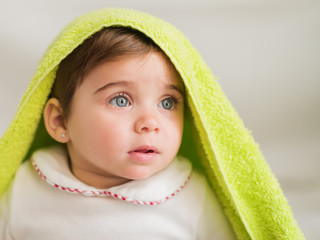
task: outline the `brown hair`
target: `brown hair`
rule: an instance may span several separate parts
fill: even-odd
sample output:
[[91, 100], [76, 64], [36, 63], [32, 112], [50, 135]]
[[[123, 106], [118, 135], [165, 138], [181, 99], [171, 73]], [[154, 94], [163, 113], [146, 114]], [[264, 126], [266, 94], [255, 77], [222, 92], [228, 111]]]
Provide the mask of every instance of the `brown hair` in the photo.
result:
[[79, 87], [86, 75], [95, 67], [104, 62], [116, 60], [125, 55], [143, 55], [148, 53], [151, 51], [162, 51], [149, 37], [137, 30], [127, 27], [109, 27], [101, 30], [87, 39], [62, 61], [59, 66], [52, 92], [50, 97], [58, 98], [61, 103], [65, 118], [67, 118], [69, 114], [72, 98], [77, 87]]

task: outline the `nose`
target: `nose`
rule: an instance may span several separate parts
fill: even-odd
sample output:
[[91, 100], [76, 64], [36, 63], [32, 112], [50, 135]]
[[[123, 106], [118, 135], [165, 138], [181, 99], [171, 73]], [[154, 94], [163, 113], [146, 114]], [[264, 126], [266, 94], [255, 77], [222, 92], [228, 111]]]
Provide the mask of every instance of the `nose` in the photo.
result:
[[142, 116], [135, 122], [135, 126], [134, 127], [136, 132], [140, 134], [141, 133], [146, 133], [153, 132], [158, 133], [160, 129], [158, 120], [154, 117], [149, 115], [144, 115], [146, 116]]

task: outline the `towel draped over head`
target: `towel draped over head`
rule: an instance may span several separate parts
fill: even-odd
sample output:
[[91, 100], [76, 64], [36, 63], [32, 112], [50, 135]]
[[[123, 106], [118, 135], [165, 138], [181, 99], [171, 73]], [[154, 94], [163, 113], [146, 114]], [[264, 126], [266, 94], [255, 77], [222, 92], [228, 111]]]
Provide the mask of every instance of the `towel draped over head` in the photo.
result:
[[164, 52], [169, 58], [181, 76], [186, 90], [187, 109], [184, 134], [180, 154], [185, 156], [192, 160], [193, 164], [203, 166], [212, 186], [236, 234], [239, 239], [304, 239], [277, 181], [271, 172], [251, 134], [245, 127], [208, 68], [192, 45], [176, 28], [164, 21], [149, 15], [132, 10], [120, 9], [104, 9], [81, 16], [67, 26], [49, 47], [40, 64], [21, 102], [14, 119], [0, 140], [0, 195], [5, 190], [23, 160], [29, 157], [31, 152], [38, 148], [53, 144], [43, 127], [42, 114], [43, 108], [50, 93], [58, 67], [60, 62], [87, 38], [103, 28], [111, 26], [124, 26], [137, 29], [152, 39]]

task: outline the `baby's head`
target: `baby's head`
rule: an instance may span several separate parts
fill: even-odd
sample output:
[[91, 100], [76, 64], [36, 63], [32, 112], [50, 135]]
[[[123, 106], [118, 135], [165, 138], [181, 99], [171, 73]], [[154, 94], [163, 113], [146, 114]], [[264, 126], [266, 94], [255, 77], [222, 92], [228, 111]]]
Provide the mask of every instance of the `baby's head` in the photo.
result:
[[158, 46], [148, 37], [136, 30], [120, 27], [112, 27], [103, 29], [88, 39], [61, 62], [52, 92], [52, 97], [48, 101], [44, 110], [45, 127], [50, 136], [59, 142], [66, 143], [70, 159], [71, 169], [74, 175], [87, 184], [99, 188], [105, 188], [113, 186], [135, 179], [143, 179], [160, 171], [170, 164], [177, 154], [181, 143], [183, 128], [184, 104], [184, 87], [179, 75], [168, 58]]

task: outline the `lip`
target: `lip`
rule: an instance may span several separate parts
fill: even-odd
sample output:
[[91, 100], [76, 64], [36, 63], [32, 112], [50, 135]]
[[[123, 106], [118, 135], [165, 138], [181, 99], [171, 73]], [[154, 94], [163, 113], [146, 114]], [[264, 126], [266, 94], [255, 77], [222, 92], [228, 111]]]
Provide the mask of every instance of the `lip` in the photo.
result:
[[158, 149], [154, 146], [150, 145], [144, 145], [128, 152], [129, 155], [131, 159], [132, 159], [139, 162], [149, 162], [155, 159], [160, 153]]

